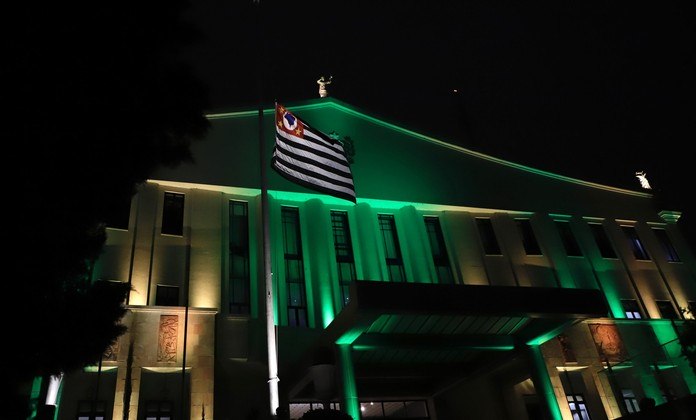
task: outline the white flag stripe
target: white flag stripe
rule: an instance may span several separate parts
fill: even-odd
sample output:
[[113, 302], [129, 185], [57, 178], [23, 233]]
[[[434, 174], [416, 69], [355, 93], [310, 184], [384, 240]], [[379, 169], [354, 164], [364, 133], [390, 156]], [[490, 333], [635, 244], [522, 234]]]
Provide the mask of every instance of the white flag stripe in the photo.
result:
[[331, 179], [348, 184], [353, 185], [353, 180], [350, 178], [344, 177], [332, 172], [324, 170], [323, 168], [298, 160], [291, 157], [285, 154], [280, 150], [276, 148], [274, 155], [279, 159], [288, 163], [302, 168], [315, 173], [320, 174]]
[[[277, 134], [282, 137], [288, 140], [308, 147], [331, 155], [344, 162], [347, 164], [347, 160], [342, 152], [339, 152], [332, 148], [322, 146], [315, 143], [293, 135], [281, 130], [277, 130]], [[305, 131], [303, 135], [308, 136], [308, 131]]]
[[304, 131], [304, 135], [312, 138], [319, 141], [328, 146], [339, 151], [343, 154], [344, 152], [342, 145], [338, 142], [330, 142], [318, 135], [303, 123]]
[[275, 159], [275, 167], [293, 177], [303, 181], [311, 184], [316, 185], [327, 190], [331, 190], [340, 192], [348, 195], [355, 198], [355, 193], [353, 189], [348, 188], [341, 186], [336, 185], [320, 179], [311, 177], [296, 171], [282, 164], [282, 161]]
[[302, 156], [327, 166], [334, 168], [338, 171], [342, 172], [344, 176], [351, 173], [349, 167], [333, 160], [316, 154], [306, 150], [295, 147], [293, 147], [292, 143], [286, 143], [278, 139], [276, 143], [277, 147], [284, 150], [286, 152], [291, 153]]

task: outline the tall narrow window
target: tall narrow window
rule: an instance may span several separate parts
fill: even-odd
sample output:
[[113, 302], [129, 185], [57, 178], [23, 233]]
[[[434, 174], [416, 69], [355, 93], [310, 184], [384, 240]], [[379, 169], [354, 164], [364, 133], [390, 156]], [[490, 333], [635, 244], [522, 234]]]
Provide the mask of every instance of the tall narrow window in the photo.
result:
[[331, 217], [338, 276], [343, 307], [350, 302], [350, 295], [349, 291], [351, 282], [355, 281], [356, 275], [353, 251], [347, 213], [343, 211], [331, 211]]
[[672, 262], [679, 262], [681, 261], [672, 243], [669, 238], [665, 229], [659, 228], [653, 228], [653, 232], [654, 232], [665, 254], [667, 261]]
[[438, 217], [426, 216], [424, 219], [432, 254], [433, 260], [439, 283], [448, 284], [453, 284], [454, 281], [440, 223]]
[[528, 255], [542, 255], [540, 248], [535, 236], [529, 219], [516, 219], [515, 221], [518, 228], [525, 252]]
[[616, 254], [610, 242], [602, 225], [598, 223], [588, 223], [596, 243], [600, 252], [601, 257], [606, 258], [616, 258]]
[[248, 206], [246, 202], [235, 201], [231, 200], [229, 203], [229, 312], [232, 314], [250, 314], [250, 294], [249, 287], [250, 283], [249, 260], [248, 212]]
[[476, 223], [482, 245], [485, 255], [502, 255], [492, 224], [491, 219], [487, 218], [476, 218]]
[[621, 300], [622, 305], [625, 313], [626, 318], [631, 319], [641, 319], [642, 317], [640, 309], [636, 300], [631, 299], [629, 300]]
[[679, 318], [677, 314], [671, 301], [667, 300], [656, 300], [656, 304], [660, 313], [661, 317], [667, 319], [677, 319]]
[[556, 221], [555, 223], [559, 232], [565, 250], [567, 256], [582, 256], [583, 254], [573, 233], [570, 226], [570, 223], [566, 221]]
[[299, 210], [294, 207], [282, 207], [282, 222], [287, 296], [288, 326], [304, 327], [308, 326], [306, 294], [302, 248], [300, 231]]
[[161, 234], [182, 236], [183, 232], [184, 208], [184, 194], [169, 192], [165, 192], [164, 198], [162, 222]]
[[590, 420], [589, 412], [588, 412], [584, 398], [582, 394], [572, 394], [566, 396], [569, 406], [570, 410], [573, 420]]
[[621, 226], [621, 228], [625, 234], [628, 240], [634, 256], [638, 260], [650, 260], [650, 257], [640, 239], [634, 226]]
[[389, 273], [389, 279], [393, 282], [405, 282], [405, 276], [402, 257], [399, 244], [394, 217], [393, 215], [379, 214], [378, 216], [379, 224], [383, 240], [386, 258], [386, 262]]

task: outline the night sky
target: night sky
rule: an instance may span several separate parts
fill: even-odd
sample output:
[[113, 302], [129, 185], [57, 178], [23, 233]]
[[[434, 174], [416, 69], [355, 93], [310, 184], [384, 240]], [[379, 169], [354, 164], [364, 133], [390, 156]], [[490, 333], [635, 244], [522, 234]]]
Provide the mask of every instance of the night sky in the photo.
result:
[[696, 15], [686, 2], [501, 2], [488, 1], [444, 2], [375, 1], [297, 2], [263, 1], [260, 26], [253, 1], [195, 0], [186, 18], [199, 28], [200, 41], [186, 49], [185, 57], [210, 89], [211, 112], [253, 107], [258, 103], [258, 80], [261, 75], [264, 101], [269, 107], [275, 99], [284, 103], [318, 97], [318, 77], [332, 75], [330, 95], [385, 120], [479, 152], [567, 176], [618, 187], [641, 190], [635, 171], [645, 171], [656, 195], [664, 202], [660, 209], [680, 210], [684, 213], [678, 225], [696, 250], [696, 200], [692, 195], [696, 153], [684, 149], [696, 139]]

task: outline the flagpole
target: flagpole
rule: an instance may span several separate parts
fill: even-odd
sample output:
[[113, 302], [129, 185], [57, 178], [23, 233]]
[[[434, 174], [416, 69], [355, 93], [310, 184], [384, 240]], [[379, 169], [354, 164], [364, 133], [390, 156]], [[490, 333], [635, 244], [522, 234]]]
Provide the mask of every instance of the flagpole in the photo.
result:
[[[272, 272], [270, 254], [269, 203], [268, 196], [267, 165], [265, 141], [264, 136], [262, 67], [261, 69], [263, 45], [259, 49], [258, 70], [258, 88], [259, 92], [258, 115], [259, 154], [261, 173], [261, 203], [263, 238], [263, 255], [265, 290], [265, 305], [266, 327], [268, 358], [268, 378], [269, 392], [270, 414], [275, 417], [279, 406], [278, 373], [278, 362], [276, 332], [276, 328], [274, 320], [274, 305]], [[263, 36], [263, 29], [261, 23], [261, 7], [260, 0], [256, 0], [257, 12], [257, 28], [259, 32], [259, 39], [262, 44]]]

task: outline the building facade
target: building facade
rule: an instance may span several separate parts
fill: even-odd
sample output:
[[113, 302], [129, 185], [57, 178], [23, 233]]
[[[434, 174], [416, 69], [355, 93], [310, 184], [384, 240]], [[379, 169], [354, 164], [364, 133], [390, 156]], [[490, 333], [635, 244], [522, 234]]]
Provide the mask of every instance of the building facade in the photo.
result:
[[[696, 375], [681, 354], [677, 332], [696, 302], [696, 261], [678, 229], [679, 211], [656, 208], [652, 195], [605, 186], [540, 171], [464, 149], [386, 122], [330, 97], [287, 107], [320, 130], [352, 138], [356, 150], [352, 166], [358, 204], [308, 191], [269, 171], [269, 225], [281, 406], [293, 419], [324, 403], [347, 412], [355, 418], [480, 419], [614, 419], [638, 410], [643, 397], [653, 398], [658, 405], [696, 393]], [[121, 221], [110, 224], [106, 248], [94, 271], [94, 279], [129, 282], [127, 331], [106, 354], [100, 365], [66, 375], [60, 385], [57, 419], [263, 419], [269, 410], [258, 119], [256, 110], [208, 115], [213, 126], [207, 139], [193, 145], [194, 163], [161, 172], [141, 187]], [[273, 147], [273, 109], [263, 111], [266, 151]]]

